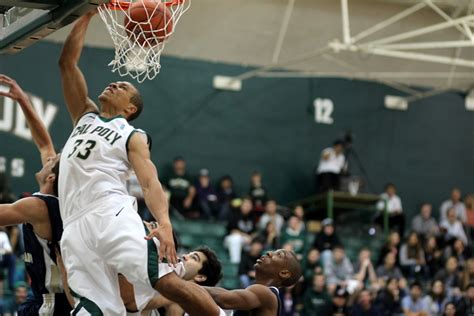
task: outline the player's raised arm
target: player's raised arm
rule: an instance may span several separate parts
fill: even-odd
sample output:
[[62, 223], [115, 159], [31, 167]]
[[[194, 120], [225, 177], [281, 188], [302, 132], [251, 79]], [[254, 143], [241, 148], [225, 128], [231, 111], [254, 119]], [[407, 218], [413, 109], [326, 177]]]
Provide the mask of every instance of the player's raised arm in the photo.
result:
[[74, 125], [76, 125], [77, 121], [84, 113], [93, 111], [98, 112], [98, 109], [94, 102], [88, 96], [88, 88], [83, 74], [78, 65], [84, 42], [85, 36], [89, 23], [95, 12], [95, 10], [79, 18], [65, 41], [59, 62], [64, 96], [68, 109]]
[[17, 101], [20, 106], [21, 107], [31, 131], [32, 137], [40, 153], [41, 157], [42, 165], [46, 164], [48, 158], [53, 157], [56, 155], [52, 141], [46, 127], [34, 109], [27, 95], [18, 84], [16, 81], [6, 75], [0, 74], [0, 83], [9, 86], [9, 92], [0, 92], [0, 96], [5, 96]]
[[270, 306], [275, 298], [273, 293], [265, 286], [256, 284], [242, 290], [228, 290], [217, 287], [204, 287], [206, 291], [210, 294], [214, 301], [223, 309], [246, 310], [253, 310], [265, 306]]
[[169, 263], [176, 264], [177, 260], [176, 252], [172, 232], [172, 226], [169, 218], [168, 203], [165, 193], [159, 180], [156, 168], [151, 160], [148, 146], [142, 134], [137, 132], [132, 135], [128, 146], [128, 154], [129, 160], [136, 174], [143, 191], [145, 201], [150, 211], [158, 223], [158, 227], [154, 228], [151, 232], [148, 238], [157, 237], [160, 241], [159, 258], [160, 262], [165, 256]]

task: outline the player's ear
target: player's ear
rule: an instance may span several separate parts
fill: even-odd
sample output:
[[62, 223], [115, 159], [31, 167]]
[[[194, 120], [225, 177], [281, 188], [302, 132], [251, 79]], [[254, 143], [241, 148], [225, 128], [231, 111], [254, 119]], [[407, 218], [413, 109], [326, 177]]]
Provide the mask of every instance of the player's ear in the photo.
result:
[[201, 283], [205, 282], [207, 280], [207, 276], [206, 276], [202, 274], [198, 274], [194, 277], [194, 281], [198, 283], [198, 284]]
[[126, 109], [125, 110], [127, 117], [128, 117], [137, 112], [138, 109], [137, 106], [132, 103], [129, 103]]
[[291, 272], [289, 270], [285, 269], [286, 270], [281, 270], [279, 273], [280, 278], [283, 280], [289, 279], [291, 276]]

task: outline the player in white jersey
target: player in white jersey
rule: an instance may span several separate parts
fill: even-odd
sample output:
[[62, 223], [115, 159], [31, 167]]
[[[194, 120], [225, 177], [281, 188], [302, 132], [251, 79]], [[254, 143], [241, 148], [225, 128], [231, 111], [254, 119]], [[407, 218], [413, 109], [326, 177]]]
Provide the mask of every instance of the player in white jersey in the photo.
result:
[[[126, 312], [120, 297], [117, 274], [122, 274], [136, 287], [148, 288], [152, 287], [168, 298], [176, 302], [192, 316], [202, 315], [219, 316], [219, 309], [205, 291], [197, 285], [180, 279], [175, 273], [161, 274], [156, 260], [157, 249], [151, 237], [157, 237], [160, 242], [159, 259], [166, 258], [170, 264], [176, 264], [177, 260], [168, 212], [168, 204], [145, 140], [128, 122], [137, 117], [143, 108], [143, 102], [137, 89], [128, 82], [111, 83], [99, 96], [100, 110], [88, 96], [87, 84], [78, 64], [83, 47], [86, 30], [94, 12], [85, 15], [77, 21], [65, 42], [60, 60], [60, 66], [64, 97], [74, 124], [74, 129], [61, 154], [59, 181], [59, 194], [61, 214], [64, 222], [64, 231], [61, 243], [62, 254], [68, 274], [69, 285], [75, 298], [75, 309], [73, 315], [92, 315], [123, 316]], [[132, 167], [142, 187], [146, 204], [159, 225], [145, 238], [145, 229], [137, 212], [135, 199], [129, 196], [126, 190], [125, 180]], [[146, 302], [137, 300], [137, 305], [140, 310]]]

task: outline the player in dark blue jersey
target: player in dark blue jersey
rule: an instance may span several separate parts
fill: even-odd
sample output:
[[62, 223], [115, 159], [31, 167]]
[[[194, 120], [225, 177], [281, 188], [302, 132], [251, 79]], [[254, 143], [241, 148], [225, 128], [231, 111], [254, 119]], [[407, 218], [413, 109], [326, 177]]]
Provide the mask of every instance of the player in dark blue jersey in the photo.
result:
[[59, 156], [55, 152], [49, 133], [35, 111], [26, 94], [14, 80], [4, 75], [0, 75], [0, 84], [10, 86], [9, 92], [0, 92], [0, 96], [8, 97], [18, 102], [22, 109], [31, 131], [33, 139], [39, 150], [43, 167], [36, 175], [36, 179], [39, 185], [39, 191], [30, 197], [19, 200], [13, 204], [0, 204], [0, 226], [23, 224], [23, 234], [25, 249], [25, 263], [27, 271], [30, 276], [33, 296], [28, 297], [27, 301], [21, 305], [18, 311], [19, 316], [45, 315], [58, 316], [68, 315], [71, 309], [64, 292], [56, 260], [55, 247], [59, 248], [59, 243], [62, 233], [62, 221], [60, 216], [57, 195], [57, 176]]

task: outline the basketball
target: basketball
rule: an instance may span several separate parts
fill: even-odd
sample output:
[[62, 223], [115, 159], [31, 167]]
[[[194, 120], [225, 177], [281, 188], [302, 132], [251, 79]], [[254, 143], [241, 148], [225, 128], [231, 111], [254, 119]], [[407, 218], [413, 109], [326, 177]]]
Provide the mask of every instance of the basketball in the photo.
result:
[[128, 36], [143, 46], [152, 46], [167, 39], [173, 30], [173, 23], [171, 11], [162, 3], [160, 1], [150, 0], [144, 0], [132, 3], [124, 20], [124, 25]]

